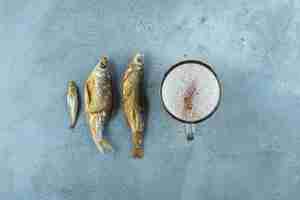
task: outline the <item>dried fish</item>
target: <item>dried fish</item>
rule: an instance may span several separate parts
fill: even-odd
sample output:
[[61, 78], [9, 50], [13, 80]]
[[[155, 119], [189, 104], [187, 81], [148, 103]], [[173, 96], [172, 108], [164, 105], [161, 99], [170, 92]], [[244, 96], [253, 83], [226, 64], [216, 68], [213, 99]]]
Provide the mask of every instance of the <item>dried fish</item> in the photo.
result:
[[128, 125], [131, 129], [132, 133], [132, 145], [133, 143], [132, 152], [132, 156], [135, 158], [141, 158], [144, 156], [143, 143], [144, 121], [144, 103], [143, 90], [142, 92], [143, 87], [144, 65], [143, 55], [139, 54], [136, 54], [128, 65], [128, 67], [124, 74], [122, 82], [122, 101], [124, 114]]
[[102, 57], [93, 70], [89, 76], [85, 83], [85, 93], [84, 97], [85, 101], [85, 110], [92, 137], [99, 151], [103, 153], [113, 151], [112, 145], [103, 137], [104, 127], [106, 123], [110, 118], [112, 110], [112, 77], [110, 69], [108, 65], [108, 57]]
[[70, 117], [71, 121], [70, 124], [70, 128], [74, 128], [76, 124], [78, 113], [79, 102], [78, 89], [76, 85], [75, 81], [70, 81], [68, 82], [67, 97], [67, 103]]

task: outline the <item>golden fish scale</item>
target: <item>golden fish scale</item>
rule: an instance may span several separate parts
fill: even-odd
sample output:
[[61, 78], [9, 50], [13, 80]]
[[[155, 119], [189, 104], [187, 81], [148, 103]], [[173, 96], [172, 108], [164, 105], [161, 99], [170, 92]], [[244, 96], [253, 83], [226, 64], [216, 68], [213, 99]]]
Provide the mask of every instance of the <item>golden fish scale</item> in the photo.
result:
[[97, 77], [95, 75], [91, 75], [91, 76], [86, 82], [86, 92], [90, 95], [86, 98], [89, 98], [89, 100], [85, 102], [89, 102], [89, 104], [87, 105], [85, 105], [86, 111], [88, 113], [100, 112], [103, 111], [107, 113], [105, 114], [110, 114], [112, 109], [112, 90], [111, 81], [105, 84], [105, 88], [102, 95], [97, 95], [96, 81]]
[[126, 78], [123, 81], [123, 106], [126, 119], [128, 124], [134, 133], [135, 132], [143, 132], [144, 128], [144, 123], [142, 113], [143, 112], [142, 103], [141, 87], [141, 83], [142, 75], [137, 72], [132, 71], [131, 74], [125, 75]]
[[112, 91], [111, 80], [106, 83], [104, 82], [102, 83], [106, 84], [105, 90], [103, 90], [103, 95], [97, 95], [98, 89], [96, 88], [97, 86], [96, 82], [98, 78], [95, 74], [91, 74], [91, 75], [86, 82], [85, 89], [85, 96], [86, 100], [85, 109], [88, 116], [88, 121], [90, 125], [90, 129], [94, 137], [95, 135], [96, 137], [96, 123], [98, 123], [98, 119], [103, 117], [104, 120], [107, 120], [112, 110]]

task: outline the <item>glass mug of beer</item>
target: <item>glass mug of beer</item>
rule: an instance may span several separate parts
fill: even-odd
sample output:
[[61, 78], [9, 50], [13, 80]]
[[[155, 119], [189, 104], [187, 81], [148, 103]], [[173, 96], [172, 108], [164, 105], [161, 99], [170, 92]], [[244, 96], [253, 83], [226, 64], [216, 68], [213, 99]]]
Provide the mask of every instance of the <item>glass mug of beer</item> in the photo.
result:
[[175, 119], [185, 124], [185, 132], [187, 140], [190, 141], [194, 139], [195, 129], [195, 124], [202, 122], [212, 116], [218, 108], [220, 104], [221, 95], [222, 93], [221, 84], [215, 72], [210, 65], [198, 60], [184, 60], [172, 66], [164, 75], [161, 85], [161, 98], [162, 104], [167, 113]]

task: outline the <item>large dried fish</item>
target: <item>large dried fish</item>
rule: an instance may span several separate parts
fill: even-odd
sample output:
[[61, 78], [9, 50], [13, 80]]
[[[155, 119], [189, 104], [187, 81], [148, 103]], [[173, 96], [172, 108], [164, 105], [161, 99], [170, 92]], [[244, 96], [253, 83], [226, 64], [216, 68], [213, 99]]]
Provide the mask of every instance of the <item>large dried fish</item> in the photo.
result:
[[124, 114], [129, 127], [131, 128], [132, 134], [132, 156], [135, 158], [141, 158], [144, 156], [143, 143], [144, 119], [144, 113], [143, 115], [144, 109], [144, 100], [142, 88], [143, 84], [143, 71], [144, 65], [143, 56], [140, 54], [136, 54], [128, 65], [128, 67], [124, 74], [122, 82], [122, 101]]
[[99, 62], [91, 73], [86, 81], [85, 86], [85, 110], [92, 137], [99, 151], [103, 153], [108, 152], [113, 150], [112, 145], [103, 137], [104, 127], [106, 123], [110, 118], [112, 110], [112, 79], [111, 72], [108, 65], [108, 57], [102, 57]]
[[74, 128], [76, 124], [77, 119], [78, 111], [79, 102], [78, 89], [76, 85], [75, 81], [70, 81], [68, 82], [67, 97], [67, 101], [68, 109], [70, 117], [70, 128]]

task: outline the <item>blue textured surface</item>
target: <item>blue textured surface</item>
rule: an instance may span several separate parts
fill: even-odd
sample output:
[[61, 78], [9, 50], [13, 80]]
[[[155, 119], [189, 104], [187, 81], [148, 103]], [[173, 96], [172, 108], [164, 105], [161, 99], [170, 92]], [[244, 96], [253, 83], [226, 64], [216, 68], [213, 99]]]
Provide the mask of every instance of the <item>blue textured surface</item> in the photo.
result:
[[[300, 1], [294, 0], [242, 0], [219, 1], [215, 0], [188, 1], [176, 0], [156, 0], [146, 1], [130, 0], [114, 1], [110, 0], [72, 1], [52, 0], [34, 1], [0, 0], [0, 90], [1, 94], [0, 153], [0, 199], [69, 200], [96, 199], [112, 200], [121, 199], [136, 200], [140, 199], [207, 200], [227, 199], [232, 200], [274, 200], [299, 199], [300, 193], [300, 108]], [[116, 149], [114, 156], [104, 156], [98, 153], [90, 137], [83, 113], [81, 113], [77, 128], [73, 131], [69, 131], [65, 102], [66, 83], [70, 79], [76, 80], [81, 88], [88, 74], [102, 54], [108, 55], [113, 61], [117, 87], [129, 58], [137, 51], [144, 51], [146, 60], [146, 88], [150, 104], [148, 124], [145, 142], [145, 159], [136, 161], [129, 156], [130, 144], [130, 133], [126, 126], [120, 109], [118, 109], [107, 130], [110, 139]], [[161, 108], [159, 94], [160, 80], [168, 67], [183, 58], [203, 59], [212, 64], [222, 80], [225, 91], [220, 108], [214, 117], [197, 127], [198, 135], [193, 143], [187, 144], [183, 135], [183, 127], [168, 116]]]

